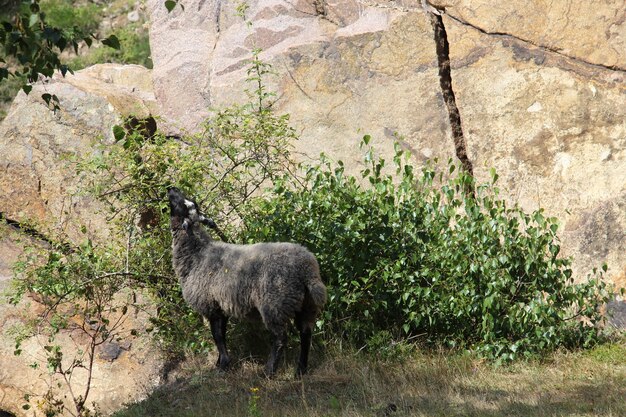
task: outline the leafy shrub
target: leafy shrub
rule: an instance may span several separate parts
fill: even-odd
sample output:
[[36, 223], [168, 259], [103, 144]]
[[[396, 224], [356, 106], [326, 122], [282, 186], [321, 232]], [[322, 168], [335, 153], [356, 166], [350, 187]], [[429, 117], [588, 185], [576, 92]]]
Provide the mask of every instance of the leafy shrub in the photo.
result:
[[[109, 247], [97, 251], [88, 239], [84, 244], [74, 248], [55, 244], [46, 249], [32, 247], [16, 266], [17, 277], [12, 300], [15, 304], [25, 292], [35, 293], [44, 308], [32, 324], [32, 334], [26, 332], [16, 335], [15, 355], [21, 354], [21, 343], [30, 335], [41, 335], [42, 346], [46, 361], [47, 374], [50, 378], [48, 391], [35, 402], [32, 395], [25, 395], [23, 409], [31, 409], [31, 400], [47, 416], [66, 415], [85, 416], [100, 415], [96, 405], [90, 407], [87, 402], [90, 390], [89, 384], [73, 385], [72, 379], [79, 374], [89, 382], [93, 375], [96, 349], [103, 344], [122, 337], [122, 327], [132, 302], [132, 297], [119, 297], [120, 293], [125, 286], [126, 278], [124, 273], [109, 272], [113, 261], [119, 254], [118, 249]], [[56, 338], [60, 331], [67, 331], [75, 337], [70, 338], [75, 345], [75, 349], [62, 349]], [[67, 387], [66, 403], [55, 395], [56, 388]], [[32, 367], [37, 369], [39, 363], [35, 362]]]
[[89, 50], [84, 54], [76, 57], [71, 60], [70, 65], [72, 69], [77, 70], [99, 63], [107, 63], [138, 64], [150, 69], [153, 67], [149, 42], [148, 31], [140, 24], [129, 24], [125, 26], [114, 30], [109, 34], [116, 37], [119, 41], [120, 47], [116, 49], [110, 48], [104, 46], [94, 47]]
[[[264, 183], [290, 171], [294, 165], [290, 158], [290, 143], [295, 137], [294, 131], [288, 124], [288, 117], [274, 115], [265, 103], [272, 96], [260, 88], [251, 92], [250, 104], [231, 107], [218, 111], [206, 122], [202, 133], [179, 140], [171, 139], [159, 134], [147, 136], [139, 124], [137, 129], [127, 131], [118, 126], [113, 129], [118, 142], [116, 146], [105, 146], [89, 161], [77, 161], [78, 172], [85, 177], [85, 193], [99, 198], [109, 210], [115, 243], [119, 248], [126, 248], [115, 269], [129, 271], [133, 281], [131, 286], [145, 288], [153, 294], [158, 308], [157, 315], [152, 319], [155, 334], [165, 349], [173, 354], [180, 354], [187, 350], [202, 350], [208, 348], [210, 335], [202, 325], [202, 318], [190, 309], [183, 300], [180, 287], [171, 267], [171, 234], [169, 226], [169, 206], [166, 196], [168, 186], [177, 186], [198, 200], [207, 214], [214, 217], [232, 237], [242, 225], [241, 211], [260, 191]], [[255, 55], [248, 76], [254, 84], [267, 71]]]
[[[327, 338], [341, 337], [363, 345], [382, 331], [391, 332], [394, 338], [412, 338], [422, 334], [428, 343], [471, 348], [489, 357], [507, 360], [552, 350], [559, 346], [582, 346], [597, 340], [598, 330], [596, 326], [602, 319], [598, 306], [609, 298], [608, 289], [601, 279], [603, 271], [595, 271], [586, 283], [574, 284], [569, 260], [560, 258], [556, 218], [546, 218], [541, 209], [529, 214], [518, 207], [507, 207], [494, 184], [498, 176], [492, 170], [493, 182], [476, 187], [476, 198], [463, 191], [474, 186], [473, 179], [450, 163], [448, 174], [457, 174], [448, 180], [432, 166], [427, 166], [417, 177], [412, 166], [405, 163], [403, 152], [397, 147], [394, 159], [396, 177], [384, 173], [385, 160], [374, 157], [371, 147], [365, 154], [366, 167], [359, 178], [346, 174], [342, 162], [333, 164], [326, 159], [308, 169], [304, 187], [280, 180], [269, 195], [247, 214], [245, 236], [246, 241], [285, 240], [304, 243], [318, 256], [324, 280], [330, 291], [322, 328]], [[366, 135], [363, 146], [370, 140]]]
[[96, 4], [87, 2], [82, 4], [77, 4], [77, 2], [70, 0], [42, 0], [40, 3], [41, 10], [45, 13], [47, 23], [52, 26], [62, 28], [69, 31], [76, 30], [82, 33], [92, 33], [97, 30], [102, 19], [101, 15], [102, 7]]

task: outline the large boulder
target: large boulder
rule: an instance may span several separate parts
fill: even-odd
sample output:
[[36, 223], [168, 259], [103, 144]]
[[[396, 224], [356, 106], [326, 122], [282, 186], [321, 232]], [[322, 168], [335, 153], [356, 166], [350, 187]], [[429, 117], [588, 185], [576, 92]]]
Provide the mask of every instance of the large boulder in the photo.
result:
[[[0, 212], [10, 219], [20, 222], [35, 222], [41, 232], [65, 233], [73, 241], [86, 238], [80, 231], [82, 224], [94, 233], [106, 234], [107, 228], [102, 216], [94, 216], [98, 208], [92, 199], [74, 194], [78, 179], [75, 171], [68, 163], [68, 157], [79, 157], [92, 154], [96, 143], [110, 144], [114, 141], [112, 127], [126, 116], [145, 118], [154, 113], [156, 109], [149, 70], [137, 65], [127, 66], [103, 63], [64, 77], [57, 75], [47, 82], [35, 85], [29, 95], [20, 92], [14, 101], [5, 119], [0, 124], [0, 166], [2, 170], [0, 177]], [[40, 97], [45, 93], [58, 96], [60, 110], [53, 112]]]
[[[46, 309], [34, 299], [26, 297], [17, 305], [9, 304], [3, 294], [10, 290], [13, 266], [26, 246], [41, 244], [6, 225], [0, 225], [0, 314], [0, 409], [24, 417], [42, 414], [37, 404], [44, 404], [43, 397], [50, 388], [57, 398], [68, 400], [68, 388], [58, 376], [51, 376], [48, 372], [44, 346], [50, 344], [45, 335], [29, 336], [21, 342], [21, 355], [15, 356], [15, 337], [29, 328], [31, 321]], [[101, 411], [108, 414], [119, 409], [121, 405], [143, 399], [162, 382], [163, 358], [144, 330], [148, 323], [148, 315], [144, 312], [136, 311], [128, 313], [117, 333], [125, 337], [107, 342], [97, 348], [94, 362], [88, 406], [95, 402]], [[85, 351], [85, 335], [80, 331], [61, 331], [54, 343], [60, 346], [65, 358], [65, 367], [72, 359], [81, 357], [79, 350]], [[72, 374], [72, 389], [77, 393], [84, 392], [88, 375], [86, 370], [78, 368]], [[32, 411], [27, 411], [22, 407], [26, 404], [30, 405]], [[29, 403], [24, 399], [27, 394], [33, 399]]]
[[[26, 297], [16, 306], [8, 303], [4, 294], [10, 287], [13, 266], [26, 246], [44, 244], [23, 234], [24, 229], [40, 237], [49, 233], [60, 233], [75, 243], [86, 238], [79, 229], [85, 224], [91, 238], [104, 238], [107, 233], [106, 221], [93, 200], [73, 192], [80, 181], [73, 168], [67, 166], [67, 156], [84, 156], [92, 154], [96, 143], [113, 143], [112, 127], [126, 116], [145, 118], [156, 113], [150, 71], [141, 66], [98, 65], [65, 77], [56, 76], [44, 84], [37, 84], [28, 96], [20, 92], [0, 127], [0, 213], [13, 224], [20, 225], [19, 229], [0, 224], [0, 411], [6, 410], [18, 416], [34, 415], [22, 409], [25, 394], [33, 395], [32, 408], [52, 386], [61, 398], [67, 397], [67, 387], [62, 384], [57, 390], [55, 381], [48, 375], [43, 347], [47, 343], [43, 336], [25, 338], [22, 344], [22, 355], [14, 356], [15, 337], [44, 307], [34, 298]], [[99, 347], [96, 356], [89, 400], [97, 403], [102, 411], [108, 414], [126, 403], [141, 399], [160, 382], [163, 358], [143, 330], [148, 324], [147, 314], [138, 312], [126, 318], [121, 330], [127, 335], [135, 328], [140, 336], [111, 341]], [[63, 332], [56, 337], [67, 359], [79, 349], [85, 349], [80, 332]], [[58, 96], [60, 109], [53, 112], [40, 97], [44, 92]], [[81, 390], [87, 379], [87, 373], [78, 368], [73, 377], [74, 389]]]
[[[462, 117], [469, 155], [479, 180], [487, 180], [490, 166], [498, 169], [503, 197], [530, 210], [545, 206], [548, 214], [562, 219], [563, 255], [574, 255], [576, 275], [581, 280], [592, 267], [608, 262], [610, 276], [616, 279], [626, 273], [626, 92], [626, 11], [622, 1], [558, 2], [475, 0], [434, 0], [427, 2], [444, 11], [444, 20], [450, 45], [453, 86]], [[232, 4], [218, 0], [190, 0], [169, 15], [160, 0], [148, 0], [148, 10], [152, 17], [151, 42], [155, 66], [153, 81], [162, 112], [178, 129], [194, 131], [208, 113], [208, 108], [246, 100], [244, 90], [251, 54], [254, 47], [262, 47], [261, 59], [272, 64], [276, 75], [267, 77], [267, 83], [278, 94], [274, 109], [290, 113], [292, 123], [302, 136], [296, 148], [314, 157], [321, 151], [342, 160], [354, 170], [361, 160], [356, 146], [363, 132], [373, 135], [380, 152], [388, 156], [397, 131], [417, 162], [434, 157], [444, 161], [455, 154], [439, 86], [433, 30], [419, 0], [371, 1], [298, 0], [290, 3], [276, 0], [252, 0], [244, 17], [238, 16]], [[191, 48], [187, 39], [194, 39], [202, 32], [203, 48]]]

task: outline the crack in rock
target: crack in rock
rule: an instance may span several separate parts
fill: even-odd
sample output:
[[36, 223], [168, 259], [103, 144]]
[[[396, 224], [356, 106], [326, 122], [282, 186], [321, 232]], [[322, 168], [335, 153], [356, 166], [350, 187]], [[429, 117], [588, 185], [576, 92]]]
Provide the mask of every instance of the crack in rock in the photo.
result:
[[545, 45], [539, 44], [530, 40], [505, 32], [492, 32], [484, 29], [476, 25], [448, 13], [447, 16], [452, 20], [462, 25], [473, 29], [488, 36], [498, 37], [512, 39], [523, 43], [528, 44], [540, 49], [560, 56], [569, 60], [573, 61], [596, 68], [613, 71], [626, 73], [626, 68], [615, 65], [608, 65], [595, 63], [587, 61], [579, 57], [572, 56], [562, 52], [559, 48], [550, 47]]
[[42, 242], [58, 249], [65, 254], [73, 253], [75, 250], [69, 242], [57, 242], [53, 239], [35, 228], [27, 222], [23, 222], [7, 217], [5, 213], [0, 212], [0, 221], [5, 223], [20, 232]]
[[[446, 31], [441, 14], [428, 13], [433, 27], [434, 37], [436, 48], [440, 85], [444, 101], [447, 107], [456, 154], [461, 163], [463, 168], [469, 175], [473, 176], [473, 166], [467, 154], [467, 147], [462, 127], [461, 116], [456, 101], [452, 83], [451, 70], [449, 52], [449, 44]], [[473, 190], [468, 190], [472, 194]]]
[[[433, 13], [435, 9], [439, 14], [444, 14], [452, 20], [462, 25], [473, 29], [487, 36], [499, 37], [516, 41], [532, 46], [546, 52], [551, 53], [565, 60], [573, 62], [596, 69], [621, 73], [626, 74], [626, 67], [615, 65], [609, 65], [596, 63], [588, 61], [582, 58], [566, 54], [560, 48], [551, 47], [506, 32], [495, 32], [489, 31], [477, 25], [467, 21], [446, 11], [445, 5], [433, 5], [427, 0], [421, 0], [422, 9], [428, 14]], [[359, 3], [367, 7], [371, 7], [394, 10], [406, 13], [414, 12], [418, 10], [416, 6], [409, 7], [397, 5], [393, 1], [388, 4], [379, 4], [375, 2], [367, 0], [360, 0]], [[573, 70], [570, 68], [564, 68], [567, 70]]]

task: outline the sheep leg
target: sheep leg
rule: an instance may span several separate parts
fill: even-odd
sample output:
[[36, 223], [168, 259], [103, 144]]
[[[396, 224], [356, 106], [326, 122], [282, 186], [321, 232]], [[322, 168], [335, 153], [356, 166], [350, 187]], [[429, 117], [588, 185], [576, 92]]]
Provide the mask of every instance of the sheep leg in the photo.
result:
[[287, 335], [286, 331], [282, 330], [280, 331], [272, 332], [273, 341], [270, 356], [267, 363], [265, 367], [265, 372], [266, 376], [270, 377], [274, 376], [277, 370], [278, 366], [283, 354], [285, 346], [287, 345]]
[[302, 376], [307, 372], [308, 362], [308, 358], [311, 344], [312, 332], [312, 327], [309, 323], [305, 323], [300, 316], [296, 316], [295, 324], [300, 333], [300, 354], [298, 362], [298, 366], [296, 372], [296, 377]]
[[218, 359], [216, 365], [220, 370], [224, 371], [228, 368], [230, 361], [226, 346], [226, 330], [228, 318], [223, 313], [219, 312], [213, 314], [210, 319], [210, 325], [213, 338], [218, 351]]

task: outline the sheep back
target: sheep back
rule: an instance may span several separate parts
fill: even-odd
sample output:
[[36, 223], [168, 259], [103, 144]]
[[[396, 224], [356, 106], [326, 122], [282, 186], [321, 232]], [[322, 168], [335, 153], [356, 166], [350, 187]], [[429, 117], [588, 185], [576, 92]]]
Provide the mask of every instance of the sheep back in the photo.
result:
[[[186, 276], [180, 275], [184, 299], [200, 313], [208, 317], [213, 309], [220, 308], [226, 315], [242, 318], [254, 316], [259, 313], [268, 328], [281, 327], [307, 304], [311, 310], [307, 316], [315, 316], [321, 309], [326, 299], [326, 291], [320, 277], [318, 264], [313, 254], [302, 246], [291, 243], [262, 243], [250, 245], [236, 245], [213, 241], [202, 250], [195, 259], [195, 263]], [[303, 303], [308, 295], [309, 303]]]

